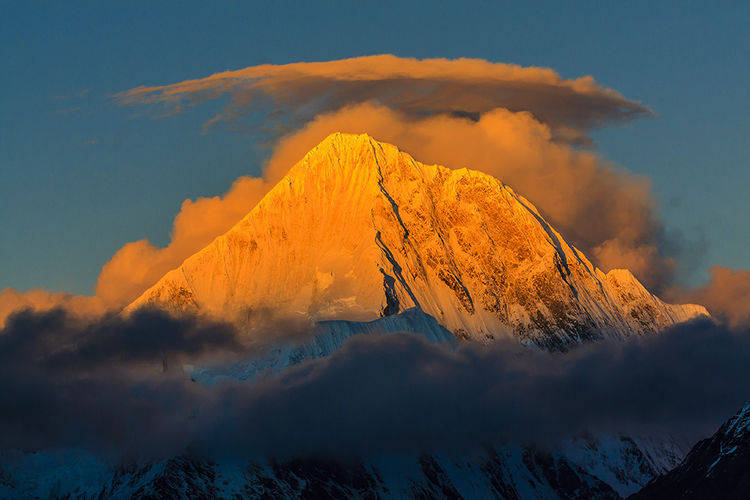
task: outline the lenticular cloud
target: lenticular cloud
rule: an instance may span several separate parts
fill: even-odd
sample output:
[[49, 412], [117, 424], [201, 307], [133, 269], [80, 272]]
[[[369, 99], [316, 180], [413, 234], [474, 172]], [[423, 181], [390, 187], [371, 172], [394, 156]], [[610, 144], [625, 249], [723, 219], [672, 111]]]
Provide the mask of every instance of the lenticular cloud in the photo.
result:
[[623, 121], [651, 114], [650, 110], [639, 103], [627, 99], [614, 90], [603, 87], [588, 76], [572, 80], [564, 79], [551, 69], [490, 62], [479, 59], [426, 59], [402, 58], [391, 55], [377, 55], [333, 61], [254, 66], [239, 70], [222, 72], [205, 77], [162, 86], [142, 86], [119, 93], [116, 97], [122, 103], [144, 103], [165, 105], [172, 112], [183, 111], [186, 106], [228, 95], [232, 98], [222, 112], [214, 117], [209, 124], [242, 118], [251, 109], [267, 106], [274, 117], [286, 117], [305, 122], [322, 112], [334, 111], [343, 107], [372, 101], [413, 117], [422, 117], [433, 114], [450, 114], [476, 118], [498, 107], [514, 111], [529, 111], [539, 120], [579, 139], [582, 131], [611, 122]]

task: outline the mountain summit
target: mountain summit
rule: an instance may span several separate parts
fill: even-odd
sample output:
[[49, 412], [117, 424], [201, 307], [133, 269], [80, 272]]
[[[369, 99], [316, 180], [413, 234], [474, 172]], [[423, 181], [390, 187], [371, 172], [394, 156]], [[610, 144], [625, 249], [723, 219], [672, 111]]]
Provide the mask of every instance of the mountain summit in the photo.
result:
[[707, 313], [700, 305], [668, 305], [647, 291], [628, 270], [601, 271], [548, 224], [533, 204], [490, 175], [467, 169], [456, 170], [420, 163], [392, 145], [379, 142], [367, 136], [335, 133], [311, 150], [239, 223], [167, 274], [128, 307], [128, 311], [147, 304], [174, 310], [192, 310], [239, 320], [252, 310], [269, 309], [279, 313], [302, 316], [315, 321], [334, 319], [368, 321], [418, 307], [458, 337], [485, 340], [512, 334], [524, 342], [552, 349], [605, 335], [618, 337], [650, 333]]

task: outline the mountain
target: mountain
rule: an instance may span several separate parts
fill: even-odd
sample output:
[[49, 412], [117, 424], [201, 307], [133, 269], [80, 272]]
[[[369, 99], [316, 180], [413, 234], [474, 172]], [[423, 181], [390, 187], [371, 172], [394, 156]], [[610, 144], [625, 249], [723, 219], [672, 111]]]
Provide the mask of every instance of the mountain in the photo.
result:
[[[341, 459], [310, 457], [280, 460], [268, 458], [218, 459], [186, 455], [146, 463], [110, 463], [104, 458], [79, 450], [40, 451], [36, 453], [0, 452], [0, 498], [357, 498], [459, 498], [614, 499], [638, 489], [661, 468], [652, 456], [655, 448], [645, 449], [628, 439], [612, 438], [608, 444], [577, 439], [569, 442], [564, 452], [529, 446], [488, 447], [471, 454], [397, 453], [364, 458]], [[600, 461], [602, 448], [606, 449], [607, 464]], [[616, 473], [620, 477], [608, 484], [611, 474]]]
[[600, 434], [581, 436], [566, 440], [561, 444], [559, 453], [572, 463], [582, 468], [585, 472], [607, 484], [620, 495], [625, 497], [639, 490], [650, 481], [678, 465], [690, 446], [668, 435], [632, 436], [621, 434]]
[[310, 339], [304, 342], [281, 342], [273, 344], [264, 352], [259, 355], [230, 365], [220, 364], [212, 366], [194, 366], [186, 367], [186, 371], [194, 381], [211, 384], [223, 379], [251, 381], [261, 374], [275, 375], [290, 367], [309, 359], [316, 359], [326, 357], [342, 346], [345, 340], [355, 335], [379, 335], [397, 332], [407, 332], [424, 336], [429, 342], [455, 344], [455, 338], [449, 331], [439, 325], [435, 319], [415, 307], [400, 313], [388, 316], [369, 322], [357, 322], [338, 320], [320, 321], [312, 329]]
[[[305, 333], [305, 338], [273, 337], [258, 356], [228, 365], [182, 367], [194, 381], [209, 385], [227, 378], [253, 383], [306, 360], [328, 356], [352, 336], [407, 332], [422, 335], [429, 341], [455, 346], [460, 338], [488, 342], [503, 335], [546, 349], [565, 350], [571, 344], [608, 336], [618, 338], [648, 334], [707, 313], [700, 305], [668, 305], [650, 293], [627, 270], [600, 271], [552, 228], [530, 202], [488, 174], [421, 164], [395, 147], [362, 135], [333, 134], [307, 154], [239, 223], [167, 274], [126, 309], [126, 313], [142, 306], [197, 312], [235, 321], [251, 336], [258, 318], [299, 319]], [[474, 452], [412, 450], [358, 457], [306, 456], [292, 458], [183, 455], [139, 463], [109, 462], [110, 457], [75, 449], [0, 450], [0, 498], [485, 498], [618, 498], [632, 494], [654, 478], [674, 468], [683, 457], [682, 447], [667, 437], [575, 436], [553, 445], [504, 443], [475, 444]]]
[[666, 474], [655, 479], [631, 498], [638, 499], [694, 498], [699, 499], [746, 499], [750, 494], [750, 404], [747, 404], [735, 415], [720, 427], [714, 435], [698, 443], [693, 447], [680, 465]]
[[647, 334], [706, 313], [702, 306], [666, 304], [646, 290], [628, 270], [600, 271], [548, 223], [533, 204], [490, 175], [467, 169], [452, 170], [436, 165], [424, 165], [391, 145], [379, 142], [367, 136], [335, 133], [311, 150], [238, 224], [160, 279], [125, 310], [150, 305], [176, 311], [191, 310], [245, 322], [250, 312], [266, 309], [315, 321], [328, 320], [369, 321], [417, 307], [434, 318], [457, 337], [487, 340], [509, 334], [526, 344], [562, 350], [566, 345], [607, 336], [622, 337]]

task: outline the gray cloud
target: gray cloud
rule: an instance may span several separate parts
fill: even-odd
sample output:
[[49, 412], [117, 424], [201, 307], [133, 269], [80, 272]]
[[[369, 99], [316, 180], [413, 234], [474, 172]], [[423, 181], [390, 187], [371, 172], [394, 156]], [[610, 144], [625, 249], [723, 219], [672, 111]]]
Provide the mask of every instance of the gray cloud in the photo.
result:
[[152, 312], [126, 319], [107, 319], [81, 323], [60, 312], [26, 313], [12, 315], [0, 336], [0, 447], [35, 448], [53, 446], [79, 446], [142, 457], [171, 455], [187, 449], [209, 453], [273, 454], [279, 457], [310, 453], [346, 454], [399, 449], [458, 449], [507, 440], [547, 442], [584, 431], [647, 432], [666, 429], [694, 439], [708, 432], [740, 406], [750, 392], [750, 333], [705, 321], [680, 326], [657, 336], [624, 342], [603, 342], [581, 346], [564, 355], [524, 348], [513, 342], [498, 342], [488, 346], [466, 344], [454, 351], [407, 334], [352, 338], [330, 357], [306, 362], [281, 374], [255, 383], [227, 382], [208, 387], [191, 381], [179, 369], [162, 370], [165, 356], [181, 363], [202, 362], [225, 351], [244, 355], [241, 337], [223, 325], [204, 322], [196, 318], [178, 319]]
[[269, 451], [311, 452], [323, 450], [331, 452], [429, 448], [445, 449], [474, 447], [481, 443], [512, 441], [544, 443], [582, 432], [613, 431], [644, 433], [666, 431], [694, 438], [710, 431], [740, 406], [750, 393], [750, 379], [744, 367], [750, 359], [750, 337], [705, 321], [686, 325], [656, 337], [624, 343], [612, 342], [589, 344], [564, 355], [524, 348], [513, 342], [499, 342], [490, 346], [468, 345], [454, 352], [407, 334], [349, 340], [342, 350], [326, 360], [310, 363], [248, 392], [238, 387], [227, 388], [223, 403], [237, 416], [235, 427], [222, 427], [225, 443], [245, 429], [254, 429], [251, 439], [237, 442]]

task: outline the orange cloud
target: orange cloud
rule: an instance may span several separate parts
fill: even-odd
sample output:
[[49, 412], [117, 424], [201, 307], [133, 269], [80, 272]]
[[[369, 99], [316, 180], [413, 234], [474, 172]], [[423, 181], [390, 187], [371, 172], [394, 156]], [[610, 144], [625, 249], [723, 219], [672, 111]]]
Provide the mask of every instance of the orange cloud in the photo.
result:
[[27, 308], [44, 310], [61, 307], [75, 314], [86, 315], [102, 313], [108, 310], [118, 310], [129, 303], [160, 278], [163, 274], [176, 267], [185, 259], [209, 243], [212, 239], [228, 230], [255, 206], [271, 186], [261, 178], [239, 177], [223, 196], [183, 201], [180, 211], [174, 219], [169, 245], [160, 249], [145, 239], [127, 243], [104, 265], [97, 280], [95, 296], [91, 297], [62, 293], [55, 293], [40, 289], [21, 292], [8, 288], [0, 291], [0, 326], [14, 310]]
[[41, 310], [47, 310], [57, 308], [63, 308], [79, 316], [93, 316], [104, 312], [105, 308], [98, 298], [57, 292], [52, 292], [41, 289], [34, 289], [23, 293], [8, 287], [0, 291], [0, 328], [4, 325], [8, 316], [15, 311], [26, 309]]
[[712, 316], [723, 319], [733, 326], [750, 327], [750, 270], [734, 270], [721, 266], [712, 266], [709, 271], [711, 278], [707, 284], [694, 290], [672, 291], [676, 298], [688, 300], [705, 305]]
[[648, 108], [598, 84], [589, 76], [571, 80], [564, 79], [551, 69], [490, 62], [479, 59], [425, 59], [403, 58], [390, 55], [378, 55], [323, 62], [252, 66], [241, 70], [218, 73], [206, 77], [163, 86], [143, 86], [116, 94], [117, 100], [123, 104], [142, 103], [165, 105], [171, 112], [179, 112], [189, 106], [228, 94], [232, 98], [220, 114], [214, 117], [208, 124], [239, 119], [250, 109], [270, 108], [269, 117], [304, 123], [318, 114], [369, 101], [375, 101], [410, 117], [422, 117], [433, 114], [451, 114], [476, 118], [487, 112], [500, 107], [513, 111], [529, 111], [537, 119], [560, 130], [560, 138], [581, 140], [581, 131], [612, 121], [621, 121], [652, 114]]

